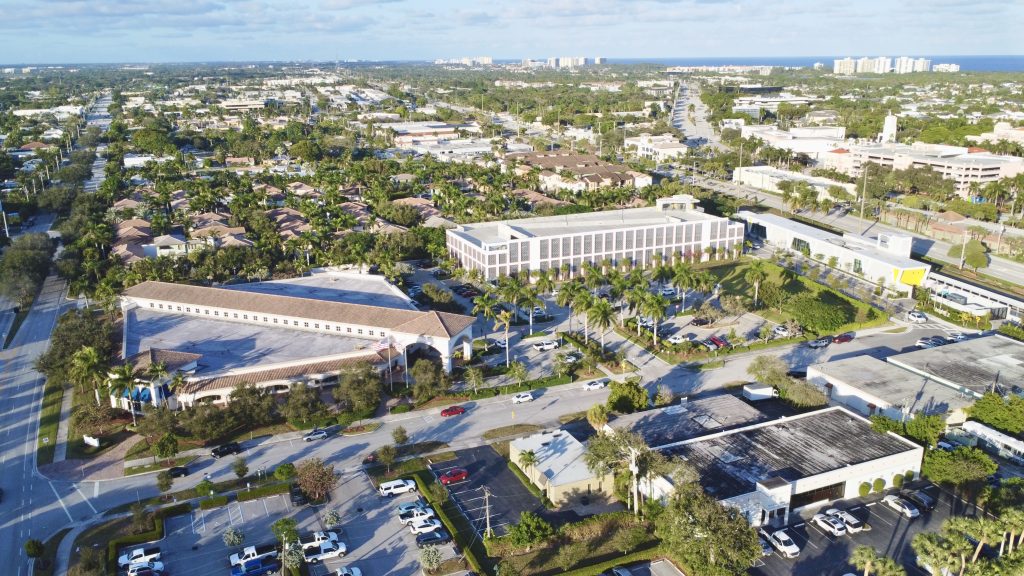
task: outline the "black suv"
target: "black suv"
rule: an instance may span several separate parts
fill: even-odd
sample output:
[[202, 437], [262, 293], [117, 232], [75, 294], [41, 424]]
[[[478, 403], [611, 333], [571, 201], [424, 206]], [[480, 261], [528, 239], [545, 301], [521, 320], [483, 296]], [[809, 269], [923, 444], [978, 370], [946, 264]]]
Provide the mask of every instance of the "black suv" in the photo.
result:
[[298, 485], [292, 484], [289, 491], [291, 504], [296, 507], [305, 505], [309, 502], [305, 494]]
[[235, 442], [231, 442], [214, 448], [211, 452], [211, 456], [216, 459], [228, 455], [241, 453], [242, 450], [239, 444]]
[[914, 504], [922, 510], [933, 510], [936, 506], [936, 499], [921, 490], [905, 490], [901, 492], [901, 496]]
[[443, 528], [432, 532], [422, 534], [416, 537], [416, 544], [418, 548], [422, 548], [450, 543], [452, 540], [451, 536]]

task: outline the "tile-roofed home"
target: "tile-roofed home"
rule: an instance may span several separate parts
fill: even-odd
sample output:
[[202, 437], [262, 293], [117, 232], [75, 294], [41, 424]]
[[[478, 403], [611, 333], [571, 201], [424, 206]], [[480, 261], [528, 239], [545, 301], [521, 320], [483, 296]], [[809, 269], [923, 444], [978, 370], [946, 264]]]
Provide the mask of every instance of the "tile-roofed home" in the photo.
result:
[[526, 189], [516, 189], [511, 192], [511, 194], [523, 199], [532, 207], [537, 207], [543, 205], [560, 206], [569, 204], [571, 203], [554, 198], [545, 195], [537, 191]]
[[410, 206], [415, 209], [423, 220], [425, 220], [433, 216], [437, 216], [441, 215], [441, 211], [436, 208], [431, 201], [421, 198], [412, 197], [410, 198], [403, 198], [395, 200], [391, 203], [398, 205]]
[[222, 214], [211, 212], [206, 212], [192, 216], [191, 219], [194, 227], [199, 228], [217, 224], [222, 225], [226, 225], [228, 221], [228, 217]]
[[321, 192], [316, 188], [302, 182], [292, 182], [287, 187], [288, 191], [295, 196], [300, 198], [317, 199], [322, 196]]
[[966, 217], [954, 211], [945, 211], [940, 213], [938, 217], [943, 220], [950, 223], [960, 222], [964, 221]]
[[112, 245], [112, 252], [128, 265], [139, 261], [145, 258], [144, 250], [142, 246], [135, 242], [125, 242]]
[[112, 206], [113, 211], [130, 210], [138, 209], [142, 204], [138, 199], [132, 198], [125, 198], [115, 202]]
[[40, 149], [45, 149], [52, 148], [55, 146], [53, 144], [49, 144], [37, 141], [33, 141], [25, 144], [20, 147], [20, 150], [26, 151], [30, 151]]

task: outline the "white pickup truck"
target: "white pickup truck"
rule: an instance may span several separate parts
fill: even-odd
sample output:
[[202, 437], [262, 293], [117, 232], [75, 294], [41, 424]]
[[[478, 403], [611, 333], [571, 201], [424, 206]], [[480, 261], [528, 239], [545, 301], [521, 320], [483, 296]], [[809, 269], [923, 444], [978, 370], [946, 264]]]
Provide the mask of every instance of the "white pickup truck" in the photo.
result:
[[347, 551], [346, 545], [341, 542], [329, 541], [325, 541], [314, 547], [303, 550], [303, 556], [306, 562], [311, 564], [332, 558], [345, 555]]
[[265, 544], [258, 546], [249, 546], [244, 548], [241, 553], [232, 554], [229, 559], [231, 566], [239, 566], [253, 560], [265, 558], [277, 558], [278, 554], [277, 544]]
[[118, 559], [118, 564], [120, 568], [124, 568], [130, 565], [135, 564], [159, 560], [161, 556], [161, 552], [159, 547], [146, 547], [134, 549], [122, 555]]

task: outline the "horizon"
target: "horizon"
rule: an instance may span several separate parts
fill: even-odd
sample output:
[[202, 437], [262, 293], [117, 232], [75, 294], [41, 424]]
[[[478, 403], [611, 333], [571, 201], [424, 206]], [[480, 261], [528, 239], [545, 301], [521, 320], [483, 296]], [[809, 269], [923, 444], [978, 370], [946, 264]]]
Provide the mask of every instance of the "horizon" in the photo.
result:
[[313, 0], [299, 11], [285, 0], [199, 0], [184, 3], [165, 0], [49, 0], [44, 3], [0, 6], [0, 30], [5, 36], [5, 61], [44, 65], [77, 64], [338, 61], [416, 62], [484, 55], [503, 60], [570, 55], [627, 59], [700, 58], [753, 58], [743, 52], [765, 52], [768, 58], [812, 58], [823, 52], [851, 55], [1024, 55], [1024, 39], [1011, 23], [1024, 21], [1024, 4], [991, 0], [906, 0], [893, 6], [882, 0], [822, 3], [811, 0], [764, 2], [741, 0], [497, 0], [484, 6], [464, 0]]

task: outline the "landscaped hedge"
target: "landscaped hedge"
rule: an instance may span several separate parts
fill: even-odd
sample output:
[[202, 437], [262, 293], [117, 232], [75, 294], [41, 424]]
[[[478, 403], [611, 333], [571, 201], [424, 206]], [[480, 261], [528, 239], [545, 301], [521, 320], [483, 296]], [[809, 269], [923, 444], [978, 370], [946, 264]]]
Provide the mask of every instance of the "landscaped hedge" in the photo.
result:
[[[435, 499], [429, 489], [430, 485], [436, 480], [428, 470], [423, 469], [412, 473], [412, 477], [416, 483], [420, 493], [432, 506], [438, 517], [448, 530], [463, 553], [466, 560], [474, 571], [481, 573], [489, 573], [483, 569], [486, 553], [481, 539], [476, 538], [476, 534], [466, 534], [464, 530], [455, 530], [456, 524], [444, 509], [444, 501]], [[460, 523], [472, 530], [472, 525], [467, 522]]]
[[254, 500], [277, 494], [283, 494], [289, 491], [289, 483], [279, 483], [239, 492], [236, 495], [239, 502]]
[[[650, 549], [636, 552], [611, 560], [562, 573], [562, 576], [591, 576], [604, 573], [614, 567], [636, 562], [651, 561], [663, 557], [662, 551], [657, 546]], [[691, 574], [694, 572], [686, 572]]]
[[114, 539], [108, 542], [107, 559], [107, 574], [117, 574], [117, 559], [119, 550], [128, 546], [159, 541], [164, 538], [164, 522], [165, 518], [171, 517], [192, 512], [191, 503], [185, 502], [157, 510], [153, 514], [154, 529], [138, 534], [126, 536]]
[[224, 506], [228, 503], [228, 496], [211, 496], [211, 497], [201, 500], [198, 507], [203, 510], [207, 510]]
[[411, 404], [400, 404], [391, 408], [390, 412], [393, 414], [397, 414], [409, 412], [414, 408]]

